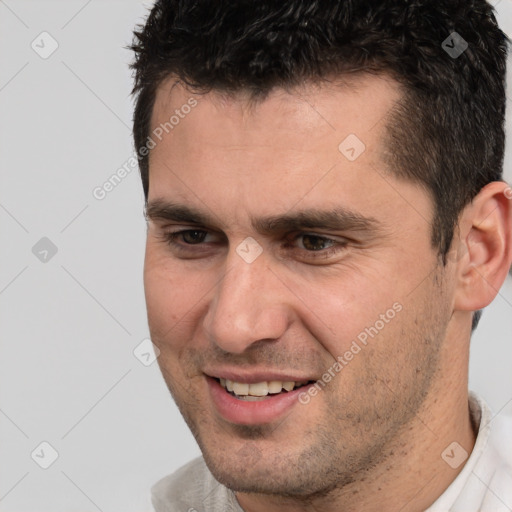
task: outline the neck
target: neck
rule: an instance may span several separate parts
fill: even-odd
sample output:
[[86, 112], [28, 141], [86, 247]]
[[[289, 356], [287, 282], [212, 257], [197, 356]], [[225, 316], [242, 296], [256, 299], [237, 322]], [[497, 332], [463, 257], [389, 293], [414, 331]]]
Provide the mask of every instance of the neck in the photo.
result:
[[[356, 475], [353, 482], [322, 497], [312, 497], [307, 500], [253, 494], [237, 493], [237, 499], [245, 512], [298, 512], [314, 510], [321, 510], [325, 512], [349, 510], [353, 512], [423, 512], [443, 493], [464, 467], [465, 459], [455, 468], [462, 452], [459, 447], [445, 451], [453, 442], [457, 442], [469, 455], [472, 451], [475, 441], [468, 405], [467, 374], [467, 354], [453, 352], [443, 358], [445, 363], [418, 413], [393, 438], [386, 450], [387, 455], [381, 465], [365, 471], [364, 475]], [[442, 452], [451, 465], [442, 458]]]

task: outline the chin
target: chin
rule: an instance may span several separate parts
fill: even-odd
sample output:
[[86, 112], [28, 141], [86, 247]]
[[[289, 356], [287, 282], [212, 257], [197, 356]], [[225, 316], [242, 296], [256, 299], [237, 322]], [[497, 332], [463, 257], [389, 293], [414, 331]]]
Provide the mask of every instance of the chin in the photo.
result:
[[243, 446], [239, 449], [219, 451], [214, 448], [212, 452], [202, 448], [203, 457], [210, 471], [217, 481], [233, 491], [242, 493], [272, 495], [297, 499], [308, 499], [315, 496], [319, 497], [328, 494], [337, 487], [343, 486], [353, 481], [353, 474], [342, 475], [339, 471], [329, 470], [313, 458], [306, 457], [304, 453], [287, 455], [271, 450], [264, 450], [259, 448], [257, 443], [245, 442]]
[[309, 490], [305, 489], [301, 484], [282, 477], [277, 479], [275, 473], [270, 472], [263, 474], [256, 472], [252, 469], [248, 471], [241, 472], [237, 469], [222, 468], [213, 466], [210, 470], [218, 482], [235, 492], [285, 496], [295, 497], [304, 496], [310, 494]]

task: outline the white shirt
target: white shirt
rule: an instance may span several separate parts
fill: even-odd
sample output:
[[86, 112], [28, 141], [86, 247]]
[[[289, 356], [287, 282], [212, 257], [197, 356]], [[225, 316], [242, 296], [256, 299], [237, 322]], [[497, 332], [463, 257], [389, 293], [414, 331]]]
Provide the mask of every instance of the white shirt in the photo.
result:
[[446, 490], [425, 512], [512, 512], [512, 417], [501, 414], [493, 417], [492, 412], [484, 401], [474, 394], [470, 394], [470, 408], [475, 424], [479, 425], [476, 441], [472, 452], [461, 472]]
[[[512, 512], [512, 417], [501, 414], [494, 417], [486, 403], [474, 394], [470, 394], [470, 409], [475, 426], [479, 425], [476, 441], [472, 452], [462, 470], [446, 490], [425, 512]], [[204, 462], [203, 458], [199, 457], [158, 482], [152, 487], [152, 502], [156, 512], [243, 512], [233, 492], [215, 480]]]

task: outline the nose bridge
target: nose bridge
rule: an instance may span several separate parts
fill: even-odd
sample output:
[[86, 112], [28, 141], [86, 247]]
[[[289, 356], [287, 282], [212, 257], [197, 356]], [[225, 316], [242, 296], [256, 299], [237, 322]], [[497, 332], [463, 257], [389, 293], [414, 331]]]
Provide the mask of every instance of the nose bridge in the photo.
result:
[[288, 322], [286, 307], [280, 283], [262, 257], [248, 263], [240, 255], [233, 251], [228, 258], [227, 271], [218, 284], [208, 312], [205, 318], [205, 328], [214, 343], [227, 352], [241, 353], [254, 342], [264, 340], [274, 340], [280, 337], [286, 329]]

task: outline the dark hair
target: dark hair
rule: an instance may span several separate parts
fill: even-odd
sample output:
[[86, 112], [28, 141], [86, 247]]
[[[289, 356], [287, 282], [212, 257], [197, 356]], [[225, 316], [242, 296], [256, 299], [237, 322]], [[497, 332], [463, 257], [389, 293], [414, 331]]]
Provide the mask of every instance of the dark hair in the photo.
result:
[[[248, 93], [252, 99], [262, 99], [275, 87], [290, 88], [307, 80], [318, 82], [338, 76], [357, 73], [386, 74], [400, 83], [404, 92], [402, 100], [391, 113], [387, 124], [385, 157], [391, 172], [424, 185], [435, 203], [431, 242], [445, 262], [460, 212], [487, 183], [502, 179], [504, 145], [506, 37], [498, 26], [491, 6], [485, 0], [380, 0], [157, 0], [144, 25], [137, 28], [133, 41], [136, 103], [134, 118], [134, 138], [136, 149], [144, 147], [149, 136], [151, 117], [157, 86], [171, 75], [197, 93], [219, 90], [230, 94]], [[148, 182], [148, 156], [139, 154], [142, 180], [147, 200]]]

